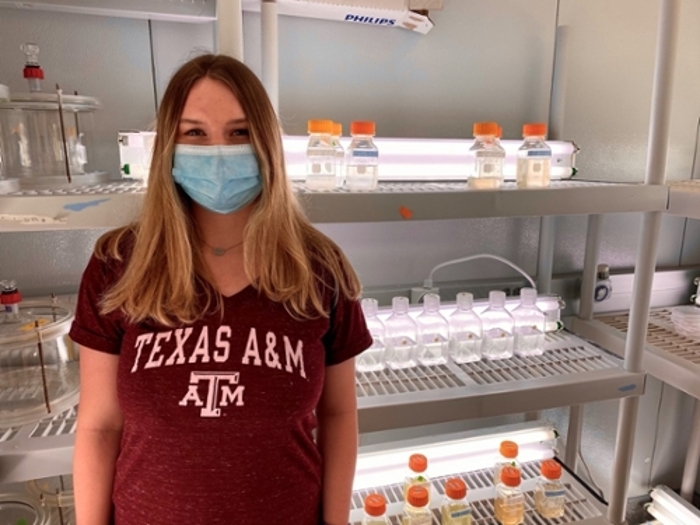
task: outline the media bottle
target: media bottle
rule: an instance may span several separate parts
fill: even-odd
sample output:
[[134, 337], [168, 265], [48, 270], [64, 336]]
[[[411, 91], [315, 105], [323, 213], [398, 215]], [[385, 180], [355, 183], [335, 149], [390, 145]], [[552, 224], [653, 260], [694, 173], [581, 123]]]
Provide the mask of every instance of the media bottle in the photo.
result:
[[439, 295], [432, 293], [428, 293], [423, 298], [423, 312], [417, 316], [416, 321], [418, 328], [417, 361], [421, 364], [427, 366], [443, 364], [447, 362], [449, 351], [449, 326], [448, 322], [440, 312], [440, 299]]
[[386, 514], [386, 499], [380, 494], [374, 494], [369, 494], [364, 501], [364, 514], [362, 522], [362, 525], [391, 525]]
[[397, 296], [392, 299], [392, 313], [387, 319], [385, 323], [385, 365], [392, 369], [400, 369], [412, 367], [416, 365], [416, 343], [418, 335], [418, 328], [415, 322], [409, 314], [409, 301], [407, 297]]
[[471, 172], [468, 176], [468, 188], [473, 189], [497, 189], [501, 187], [503, 180], [503, 168], [505, 160], [505, 151], [500, 145], [497, 139], [499, 128], [498, 124], [494, 122], [480, 122], [473, 125], [474, 142], [469, 152]]
[[489, 297], [489, 307], [479, 316], [482, 322], [483, 330], [482, 357], [491, 360], [509, 358], [513, 356], [514, 340], [514, 319], [505, 308], [505, 300], [506, 296], [504, 292], [495, 290], [490, 292]]
[[369, 372], [382, 370], [385, 366], [385, 342], [386, 333], [384, 324], [377, 315], [378, 307], [377, 299], [365, 298], [361, 302], [361, 306], [367, 327], [373, 339], [372, 345], [356, 357], [356, 370], [360, 372]]
[[499, 448], [499, 452], [494, 467], [494, 485], [496, 485], [500, 482], [501, 476], [501, 472], [504, 467], [511, 467], [520, 470], [521, 468], [520, 464], [517, 459], [519, 451], [518, 443], [508, 440], [501, 441]]
[[445, 494], [440, 508], [441, 518], [441, 525], [471, 525], [472, 521], [471, 516], [471, 507], [466, 497], [467, 493], [467, 488], [465, 482], [459, 478], [449, 478], [445, 484]]
[[515, 308], [511, 314], [515, 321], [515, 354], [526, 357], [531, 356], [538, 356], [544, 354], [545, 332], [546, 316], [537, 306], [537, 291], [533, 288], [522, 288], [520, 291], [520, 305]]
[[448, 319], [450, 338], [450, 345], [449, 354], [451, 359], [457, 363], [465, 363], [481, 360], [482, 330], [482, 323], [479, 317], [473, 310], [473, 294], [466, 292], [457, 293], [457, 304], [456, 309]]
[[345, 152], [340, 139], [342, 135], [342, 123], [333, 122], [333, 130], [331, 138], [332, 144], [334, 148], [336, 161], [336, 182], [335, 187], [340, 188], [344, 186], [345, 182]]
[[375, 133], [375, 123], [371, 121], [352, 121], [350, 128], [352, 138], [346, 154], [346, 185], [350, 191], [371, 191], [376, 189], [378, 185], [378, 172], [379, 152], [373, 140]]
[[524, 522], [525, 508], [524, 496], [520, 487], [521, 479], [521, 474], [520, 470], [512, 467], [504, 467], [501, 472], [500, 481], [496, 487], [496, 494], [494, 504], [494, 513], [497, 520], [501, 525], [519, 525]]
[[545, 519], [553, 519], [563, 517], [565, 510], [566, 491], [561, 479], [561, 474], [562, 470], [560, 464], [554, 460], [544, 460], [541, 464], [541, 476], [537, 481], [534, 493], [535, 507], [538, 513]]
[[414, 485], [409, 488], [407, 494], [404, 509], [404, 514], [402, 518], [402, 525], [432, 525], [432, 514], [429, 507], [429, 491], [424, 486]]
[[550, 178], [552, 152], [550, 147], [546, 144], [545, 139], [547, 131], [547, 126], [543, 123], [532, 123], [523, 125], [523, 133], [524, 141], [517, 153], [517, 186], [520, 188], [539, 188], [549, 186]]
[[308, 126], [309, 140], [307, 146], [307, 167], [305, 183], [307, 189], [321, 191], [328, 191], [335, 189], [337, 172], [336, 166], [337, 162], [335, 150], [332, 143], [333, 122], [329, 120], [308, 120]]
[[430, 487], [430, 480], [427, 473], [428, 465], [428, 461], [426, 456], [422, 454], [413, 454], [409, 457], [408, 470], [404, 480], [404, 497], [407, 497], [411, 487], [416, 486], [424, 487], [428, 492], [428, 497], [429, 499]]

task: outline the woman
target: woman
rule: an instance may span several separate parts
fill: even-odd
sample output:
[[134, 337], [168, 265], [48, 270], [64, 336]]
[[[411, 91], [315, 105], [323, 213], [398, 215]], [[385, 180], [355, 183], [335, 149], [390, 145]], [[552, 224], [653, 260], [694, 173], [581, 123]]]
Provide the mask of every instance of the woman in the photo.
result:
[[245, 65], [227, 56], [203, 55], [188, 62], [174, 74], [161, 102], [149, 184], [140, 218], [135, 223], [102, 236], [83, 276], [75, 319], [70, 335], [81, 347], [81, 393], [74, 463], [77, 520], [78, 524], [157, 525], [214, 524], [306, 525], [347, 523], [357, 444], [357, 424], [353, 357], [372, 344], [357, 301], [359, 281], [338, 246], [312, 227], [298, 205], [286, 179], [279, 126], [262, 84]]

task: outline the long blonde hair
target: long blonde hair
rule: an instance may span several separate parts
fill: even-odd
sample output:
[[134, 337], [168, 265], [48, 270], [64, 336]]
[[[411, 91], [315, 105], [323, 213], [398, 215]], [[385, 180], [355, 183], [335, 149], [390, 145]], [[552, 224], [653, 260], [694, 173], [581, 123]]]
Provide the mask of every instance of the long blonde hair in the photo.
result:
[[190, 209], [191, 201], [172, 180], [172, 160], [181, 114], [191, 88], [199, 80], [206, 77], [220, 82], [227, 86], [241, 104], [248, 122], [250, 139], [260, 167], [263, 189], [248, 220], [244, 236], [245, 269], [248, 276], [256, 276], [252, 286], [272, 300], [283, 303], [290, 314], [297, 318], [306, 319], [330, 315], [323, 303], [323, 287], [332, 287], [336, 297], [340, 295], [354, 299], [360, 295], [360, 283], [350, 264], [336, 244], [312, 226], [299, 205], [286, 175], [279, 122], [262, 84], [248, 67], [233, 58], [221, 55], [202, 55], [187, 62], [173, 76], [164, 94], [157, 117], [156, 136], [148, 185], [139, 219], [130, 225], [108, 232], [97, 241], [95, 254], [103, 260], [110, 258], [126, 262], [123, 274], [103, 296], [101, 307], [103, 314], [120, 309], [131, 323], [151, 319], [170, 327], [176, 323], [190, 323], [202, 317], [214, 304], [223, 312], [223, 302], [205, 265]]

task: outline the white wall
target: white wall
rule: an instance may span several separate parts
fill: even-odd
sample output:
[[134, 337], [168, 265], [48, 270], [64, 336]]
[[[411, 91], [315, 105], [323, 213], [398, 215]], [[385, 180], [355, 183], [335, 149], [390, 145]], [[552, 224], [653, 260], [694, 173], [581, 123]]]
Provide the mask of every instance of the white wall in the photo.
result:
[[[657, 18], [659, 1], [607, 0], [445, 0], [445, 10], [431, 13], [437, 27], [426, 37], [403, 30], [294, 18], [280, 18], [280, 117], [288, 134], [304, 134], [307, 119], [325, 117], [345, 123], [367, 118], [376, 120], [380, 136], [468, 137], [474, 120], [495, 119], [502, 123], [506, 138], [517, 138], [522, 122], [547, 119], [558, 6], [560, 23], [567, 26], [564, 136], [579, 143], [581, 177], [605, 180], [643, 181], [645, 167]], [[90, 154], [114, 174], [117, 168], [116, 132], [120, 129], [145, 129], [153, 120], [156, 104], [172, 71], [193, 53], [214, 48], [212, 24], [183, 24], [38, 12], [1, 8], [0, 17], [0, 82], [23, 90], [21, 42], [37, 40], [49, 86], [58, 81], [67, 89], [98, 97], [105, 107], [96, 116], [98, 149]], [[432, 266], [446, 259], [484, 251], [509, 257], [531, 273], [535, 273], [538, 220], [529, 218], [321, 226], [344, 248], [368, 288], [420, 283]], [[0, 276], [17, 278], [27, 294], [75, 289], [99, 231], [1, 235]], [[671, 128], [669, 179], [690, 178], [700, 106], [700, 33], [700, 4], [691, 0], [682, 1], [681, 33]], [[661, 400], [687, 414], [686, 402], [662, 394], [653, 384], [643, 402], [638, 451], [633, 468], [634, 490], [642, 490], [651, 472], [671, 481], [678, 471], [679, 448], [649, 433], [660, 422], [655, 410]], [[662, 225], [658, 264], [665, 267], [700, 264], [700, 222], [666, 216]], [[639, 214], [605, 216], [600, 258], [619, 271], [634, 267], [639, 234]], [[588, 408], [584, 449], [598, 480], [608, 478], [617, 403], [608, 403]], [[586, 217], [560, 218], [555, 257], [555, 273], [579, 272], [582, 268]], [[245, 62], [260, 72], [259, 14], [244, 15]], [[453, 280], [513, 275], [509, 269], [477, 263], [445, 271], [441, 278]], [[656, 442], [658, 461], [651, 465], [644, 461]], [[670, 475], [663, 465], [674, 465]]]

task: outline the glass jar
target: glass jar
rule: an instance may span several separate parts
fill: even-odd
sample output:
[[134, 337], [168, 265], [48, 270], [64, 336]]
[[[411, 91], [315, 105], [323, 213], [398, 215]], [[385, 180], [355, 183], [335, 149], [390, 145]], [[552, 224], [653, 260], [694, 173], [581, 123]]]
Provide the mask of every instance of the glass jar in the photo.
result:
[[402, 520], [402, 525], [432, 525], [432, 514], [429, 507], [429, 490], [422, 486], [414, 485], [409, 488], [404, 507], [404, 514]]
[[504, 467], [501, 471], [500, 483], [496, 487], [496, 495], [494, 503], [494, 513], [496, 518], [501, 525], [519, 525], [524, 522], [525, 508], [524, 496], [520, 487], [521, 479], [521, 475], [520, 470], [513, 467]]
[[466, 497], [467, 493], [467, 488], [465, 482], [459, 478], [451, 478], [446, 481], [445, 488], [445, 494], [440, 508], [442, 525], [471, 525], [472, 521], [471, 512], [471, 507]]
[[562, 517], [565, 511], [566, 491], [561, 479], [561, 466], [557, 461], [550, 459], [542, 462], [540, 470], [541, 476], [537, 481], [534, 493], [535, 507], [538, 513], [545, 519], [553, 519]]
[[79, 397], [79, 363], [78, 346], [71, 341], [68, 334], [73, 318], [73, 311], [66, 306], [50, 301], [24, 301], [9, 308], [5, 303], [6, 311], [0, 321], [0, 421], [9, 426], [18, 426], [39, 421], [50, 414], [57, 414], [76, 405]]
[[0, 154], [4, 161], [4, 178], [17, 179], [23, 189], [62, 189], [106, 182], [110, 179], [108, 173], [94, 169], [89, 152], [93, 150], [93, 114], [101, 106], [95, 98], [75, 95], [60, 95], [60, 112], [58, 93], [13, 93], [8, 101], [0, 102], [0, 144], [2, 148]]

